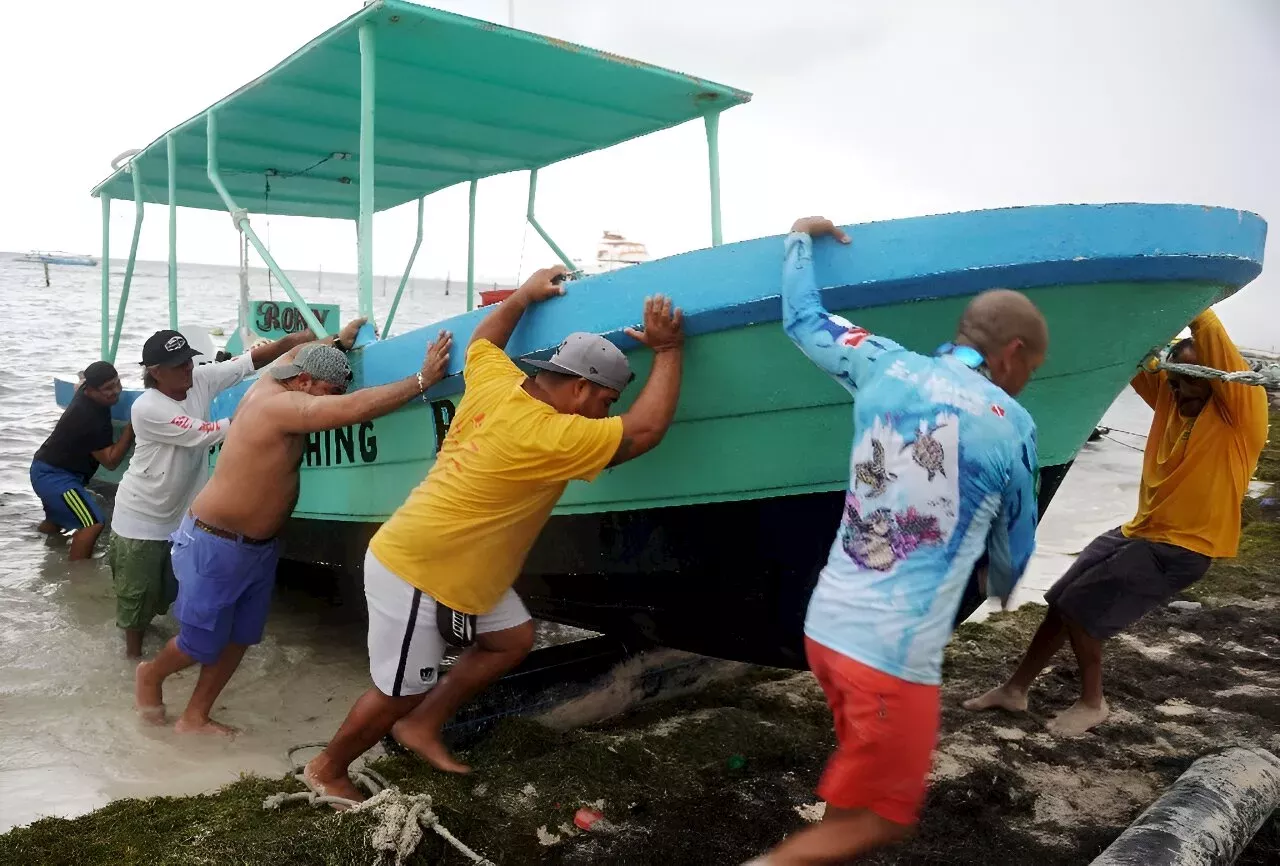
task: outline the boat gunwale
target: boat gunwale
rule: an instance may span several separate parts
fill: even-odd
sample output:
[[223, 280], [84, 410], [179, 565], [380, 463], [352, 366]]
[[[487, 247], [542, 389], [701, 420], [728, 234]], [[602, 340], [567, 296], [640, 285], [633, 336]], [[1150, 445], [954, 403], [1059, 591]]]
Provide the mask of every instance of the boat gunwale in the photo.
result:
[[[1262, 269], [1266, 224], [1258, 215], [1244, 210], [1196, 205], [1153, 205], [1138, 203], [1117, 203], [1101, 205], [1067, 204], [1001, 208], [878, 221], [843, 226], [854, 239], [851, 247], [826, 246], [828, 254], [857, 257], [859, 236], [874, 228], [918, 226], [932, 221], [1014, 217], [1035, 212], [1053, 219], [1100, 215], [1102, 220], [1126, 212], [1140, 220], [1155, 211], [1170, 220], [1191, 219], [1202, 212], [1223, 219], [1235, 214], [1241, 227], [1248, 215], [1252, 230], [1232, 237], [1217, 237], [1203, 224], [1186, 225], [1183, 233], [1200, 245], [1191, 249], [1142, 251], [1135, 248], [1126, 255], [1086, 256], [1080, 248], [1059, 248], [1055, 254], [1048, 250], [1055, 239], [1046, 240], [1044, 254], [1018, 260], [916, 272], [889, 279], [871, 278], [823, 285], [823, 255], [816, 256], [820, 289], [826, 308], [833, 311], [869, 308], [962, 296], [997, 287], [1025, 290], [1062, 285], [1120, 282], [1196, 282], [1222, 286], [1212, 302], [1217, 304], [1248, 284]], [[531, 310], [513, 335], [506, 352], [518, 361], [548, 356], [570, 331], [583, 330], [602, 335], [626, 352], [640, 345], [624, 333], [646, 294], [662, 281], [657, 269], [672, 267], [691, 256], [705, 257], [712, 269], [750, 247], [774, 246], [777, 272], [781, 269], [782, 234], [677, 254], [587, 278], [569, 287], [569, 296]], [[415, 367], [429, 340], [442, 328], [451, 331], [456, 346], [465, 346], [488, 309], [479, 308], [409, 330], [365, 347], [357, 386], [370, 387], [395, 381], [411, 356]], [[781, 296], [777, 290], [760, 295], [693, 305], [676, 296], [672, 299], [683, 309], [686, 334], [690, 337], [781, 320]], [[454, 352], [444, 379], [428, 392], [428, 400], [460, 392], [464, 352]], [[563, 306], [575, 293], [588, 288], [594, 296], [576, 306]], [[230, 400], [232, 391], [217, 399]]]

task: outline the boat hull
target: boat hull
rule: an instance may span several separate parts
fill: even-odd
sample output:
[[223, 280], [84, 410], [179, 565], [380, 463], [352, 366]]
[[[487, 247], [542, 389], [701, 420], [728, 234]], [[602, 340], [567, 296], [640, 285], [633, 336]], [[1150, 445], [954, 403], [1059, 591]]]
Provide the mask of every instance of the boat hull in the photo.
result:
[[[675, 421], [657, 452], [607, 471], [593, 483], [571, 482], [555, 513], [584, 514], [781, 497], [846, 490], [853, 416], [848, 392], [806, 360], [774, 322], [700, 335], [688, 341], [681, 398]], [[1031, 288], [1026, 292], [1046, 313], [1057, 337], [1044, 366], [1019, 399], [1036, 421], [1041, 465], [1068, 463], [1135, 371], [1135, 364], [1151, 346], [1169, 337], [1222, 294], [1223, 287], [1205, 283], [1102, 283]], [[373, 422], [312, 435], [304, 458], [301, 491], [295, 517], [378, 523], [387, 519], [428, 472], [460, 396], [453, 394], [414, 404]], [[916, 351], [929, 352], [951, 336], [968, 296], [856, 310], [840, 310], [841, 314]], [[635, 348], [627, 353], [641, 383], [648, 374], [650, 352]], [[632, 388], [618, 406], [622, 412], [639, 389]], [[1108, 308], [1107, 316], [1090, 316], [1090, 312]]]
[[[552, 620], [727, 658], [797, 666], [803, 608], [835, 531], [848, 481], [852, 418], [850, 394], [806, 360], [781, 331], [778, 291], [782, 238], [765, 238], [661, 259], [571, 284], [567, 296], [529, 310], [506, 348], [516, 358], [545, 357], [572, 330], [604, 334], [625, 352], [642, 383], [652, 356], [622, 332], [638, 318], [644, 296], [662, 289], [686, 310], [685, 374], [676, 419], [658, 450], [606, 472], [592, 484], [571, 482], [530, 556], [518, 585], [536, 614]], [[1027, 208], [925, 217], [848, 227], [854, 244], [816, 243], [813, 262], [826, 307], [915, 351], [929, 353], [952, 336], [962, 310], [976, 292], [999, 286], [1023, 290], [1047, 316], [1052, 341], [1046, 362], [1019, 399], [1036, 421], [1043, 502], [1147, 351], [1175, 335], [1200, 311], [1233, 293], [1260, 272], [1266, 223], [1242, 211], [1193, 206], [1116, 205]], [[445, 379], [416, 402], [375, 421], [311, 436], [304, 458], [299, 502], [287, 531], [286, 557], [358, 572], [368, 538], [426, 476], [461, 395], [463, 351], [456, 351]], [[480, 310], [367, 346], [352, 356], [357, 386], [378, 385], [413, 373], [438, 326], [450, 329], [460, 349], [486, 311]], [[241, 385], [215, 400], [215, 416], [228, 416], [248, 385]], [[623, 412], [640, 389], [632, 386], [617, 408]]]

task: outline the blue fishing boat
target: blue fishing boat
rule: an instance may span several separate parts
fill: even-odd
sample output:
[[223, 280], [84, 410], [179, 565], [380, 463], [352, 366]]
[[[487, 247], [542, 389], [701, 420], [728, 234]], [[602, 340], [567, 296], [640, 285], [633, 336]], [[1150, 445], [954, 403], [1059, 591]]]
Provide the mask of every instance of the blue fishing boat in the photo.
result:
[[[659, 450], [587, 484], [571, 484], [529, 558], [517, 587], [537, 617], [725, 658], [802, 667], [800, 633], [805, 604], [839, 521], [847, 482], [851, 414], [848, 393], [814, 369], [784, 337], [780, 324], [781, 236], [721, 243], [717, 136], [721, 112], [750, 101], [742, 90], [556, 40], [395, 0], [375, 0], [244, 87], [155, 140], [93, 189], [102, 202], [105, 260], [112, 200], [168, 204], [173, 239], [178, 206], [226, 209], [285, 290], [293, 323], [326, 335], [340, 320], [306, 303], [251, 227], [249, 211], [357, 221], [359, 313], [381, 323], [381, 337], [353, 354], [356, 387], [386, 383], [418, 370], [428, 337], [447, 327], [461, 347], [485, 313], [481, 308], [405, 333], [393, 332], [396, 311], [418, 244], [386, 315], [373, 307], [373, 212], [416, 202], [421, 236], [423, 197], [458, 183], [469, 184], [473, 263], [476, 187], [484, 177], [519, 170], [529, 171], [528, 222], [567, 266], [574, 267], [536, 218], [537, 171], [552, 163], [691, 121], [704, 122], [710, 182], [685, 202], [710, 211], [709, 247], [576, 279], [565, 296], [530, 310], [507, 347], [517, 359], [545, 358], [571, 330], [601, 333], [621, 347], [642, 380], [651, 358], [622, 332], [635, 323], [644, 296], [660, 286], [685, 310], [688, 336], [684, 385], [674, 425]], [[1025, 291], [1046, 314], [1054, 340], [1048, 360], [1023, 396], [1040, 429], [1040, 505], [1045, 507], [1079, 449], [1148, 350], [1177, 333], [1197, 312], [1240, 289], [1260, 272], [1266, 224], [1254, 214], [1226, 207], [1138, 204], [1028, 206], [849, 225], [852, 246], [818, 243], [814, 259], [826, 307], [924, 353], [951, 337], [960, 312], [973, 294], [998, 285]], [[286, 557], [342, 570], [356, 582], [368, 538], [430, 469], [464, 387], [458, 351], [445, 379], [421, 401], [369, 424], [312, 435], [303, 463], [300, 499], [286, 531]], [[133, 263], [129, 260], [113, 334], [105, 268], [101, 355], [114, 359]], [[259, 332], [260, 307], [243, 296], [233, 353]], [[170, 325], [176, 327], [179, 279], [170, 248]], [[218, 397], [217, 416], [231, 415], [247, 384]], [[468, 307], [475, 293], [474, 266], [468, 268]], [[132, 394], [115, 411], [123, 422]]]

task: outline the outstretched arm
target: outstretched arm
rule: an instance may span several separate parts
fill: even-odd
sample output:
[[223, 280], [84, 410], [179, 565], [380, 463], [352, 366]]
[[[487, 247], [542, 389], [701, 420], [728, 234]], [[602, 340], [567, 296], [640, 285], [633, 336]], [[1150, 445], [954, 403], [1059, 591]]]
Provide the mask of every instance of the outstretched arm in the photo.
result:
[[517, 290], [488, 313], [473, 332], [469, 344], [484, 339], [503, 350], [526, 309], [533, 304], [564, 294], [562, 282], [568, 272], [562, 265], [538, 270]]
[[131, 415], [133, 428], [148, 440], [181, 447], [207, 448], [217, 444], [225, 438], [231, 419], [208, 420], [192, 417], [184, 413], [149, 412], [135, 403]]
[[441, 330], [436, 341], [429, 344], [421, 372], [398, 381], [376, 387], [364, 388], [347, 395], [316, 396], [296, 391], [290, 391], [272, 398], [269, 412], [281, 428], [291, 433], [310, 433], [359, 423], [383, 416], [406, 404], [441, 380], [447, 367], [452, 337], [448, 332]]
[[622, 438], [609, 466], [614, 466], [632, 459], [655, 448], [665, 435], [672, 422], [678, 401], [682, 374], [682, 351], [683, 345], [682, 312], [677, 308], [673, 310], [671, 301], [663, 295], [646, 298], [643, 331], [628, 328], [625, 333], [653, 350], [654, 358], [650, 374], [642, 390], [629, 410], [622, 417], [623, 427]]
[[127, 423], [123, 429], [120, 438], [110, 446], [91, 453], [96, 461], [109, 470], [115, 470], [123, 460], [134, 440], [134, 433], [132, 423]]
[[853, 394], [879, 354], [902, 348], [892, 341], [871, 335], [868, 331], [828, 312], [822, 305], [813, 269], [812, 246], [815, 238], [828, 235], [845, 244], [851, 242], [845, 233], [825, 218], [811, 217], [797, 220], [785, 242], [785, 258], [782, 282], [783, 327], [786, 334], [807, 357]]
[[[308, 343], [317, 342], [312, 331], [307, 329], [255, 348], [230, 360], [196, 367], [193, 375], [209, 383], [213, 392], [218, 393], [243, 381], [256, 371], [288, 355], [291, 359], [296, 351]], [[367, 319], [357, 318], [346, 325], [337, 337], [330, 337], [320, 342], [332, 345], [341, 339], [341, 346], [349, 349], [353, 343], [357, 332]]]

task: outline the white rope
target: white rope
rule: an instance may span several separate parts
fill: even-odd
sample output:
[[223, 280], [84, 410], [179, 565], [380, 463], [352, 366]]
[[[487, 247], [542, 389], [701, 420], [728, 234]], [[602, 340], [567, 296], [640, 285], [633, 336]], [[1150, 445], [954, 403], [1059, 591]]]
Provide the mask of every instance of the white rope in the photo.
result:
[[[420, 843], [425, 829], [429, 828], [471, 861], [482, 866], [497, 866], [459, 840], [442, 825], [433, 810], [431, 797], [426, 794], [406, 795], [371, 768], [364, 767], [353, 773], [353, 781], [370, 792], [371, 797], [363, 802], [335, 796], [321, 795], [313, 791], [277, 793], [266, 798], [262, 804], [265, 810], [277, 810], [290, 803], [303, 802], [313, 806], [328, 805], [345, 807], [344, 814], [371, 813], [379, 823], [370, 831], [369, 842], [376, 853], [372, 866], [382, 866], [389, 859], [393, 859], [394, 866], [402, 866], [415, 851]], [[288, 759], [297, 779], [304, 784], [303, 767], [294, 762], [293, 755], [306, 748], [323, 747], [325, 742], [297, 745], [288, 751]]]
[[1280, 364], [1261, 364], [1258, 368], [1244, 371], [1225, 371], [1201, 365], [1176, 363], [1168, 360], [1168, 350], [1153, 350], [1142, 362], [1141, 367], [1145, 371], [1155, 373], [1161, 370], [1178, 375], [1273, 388], [1280, 388]]

